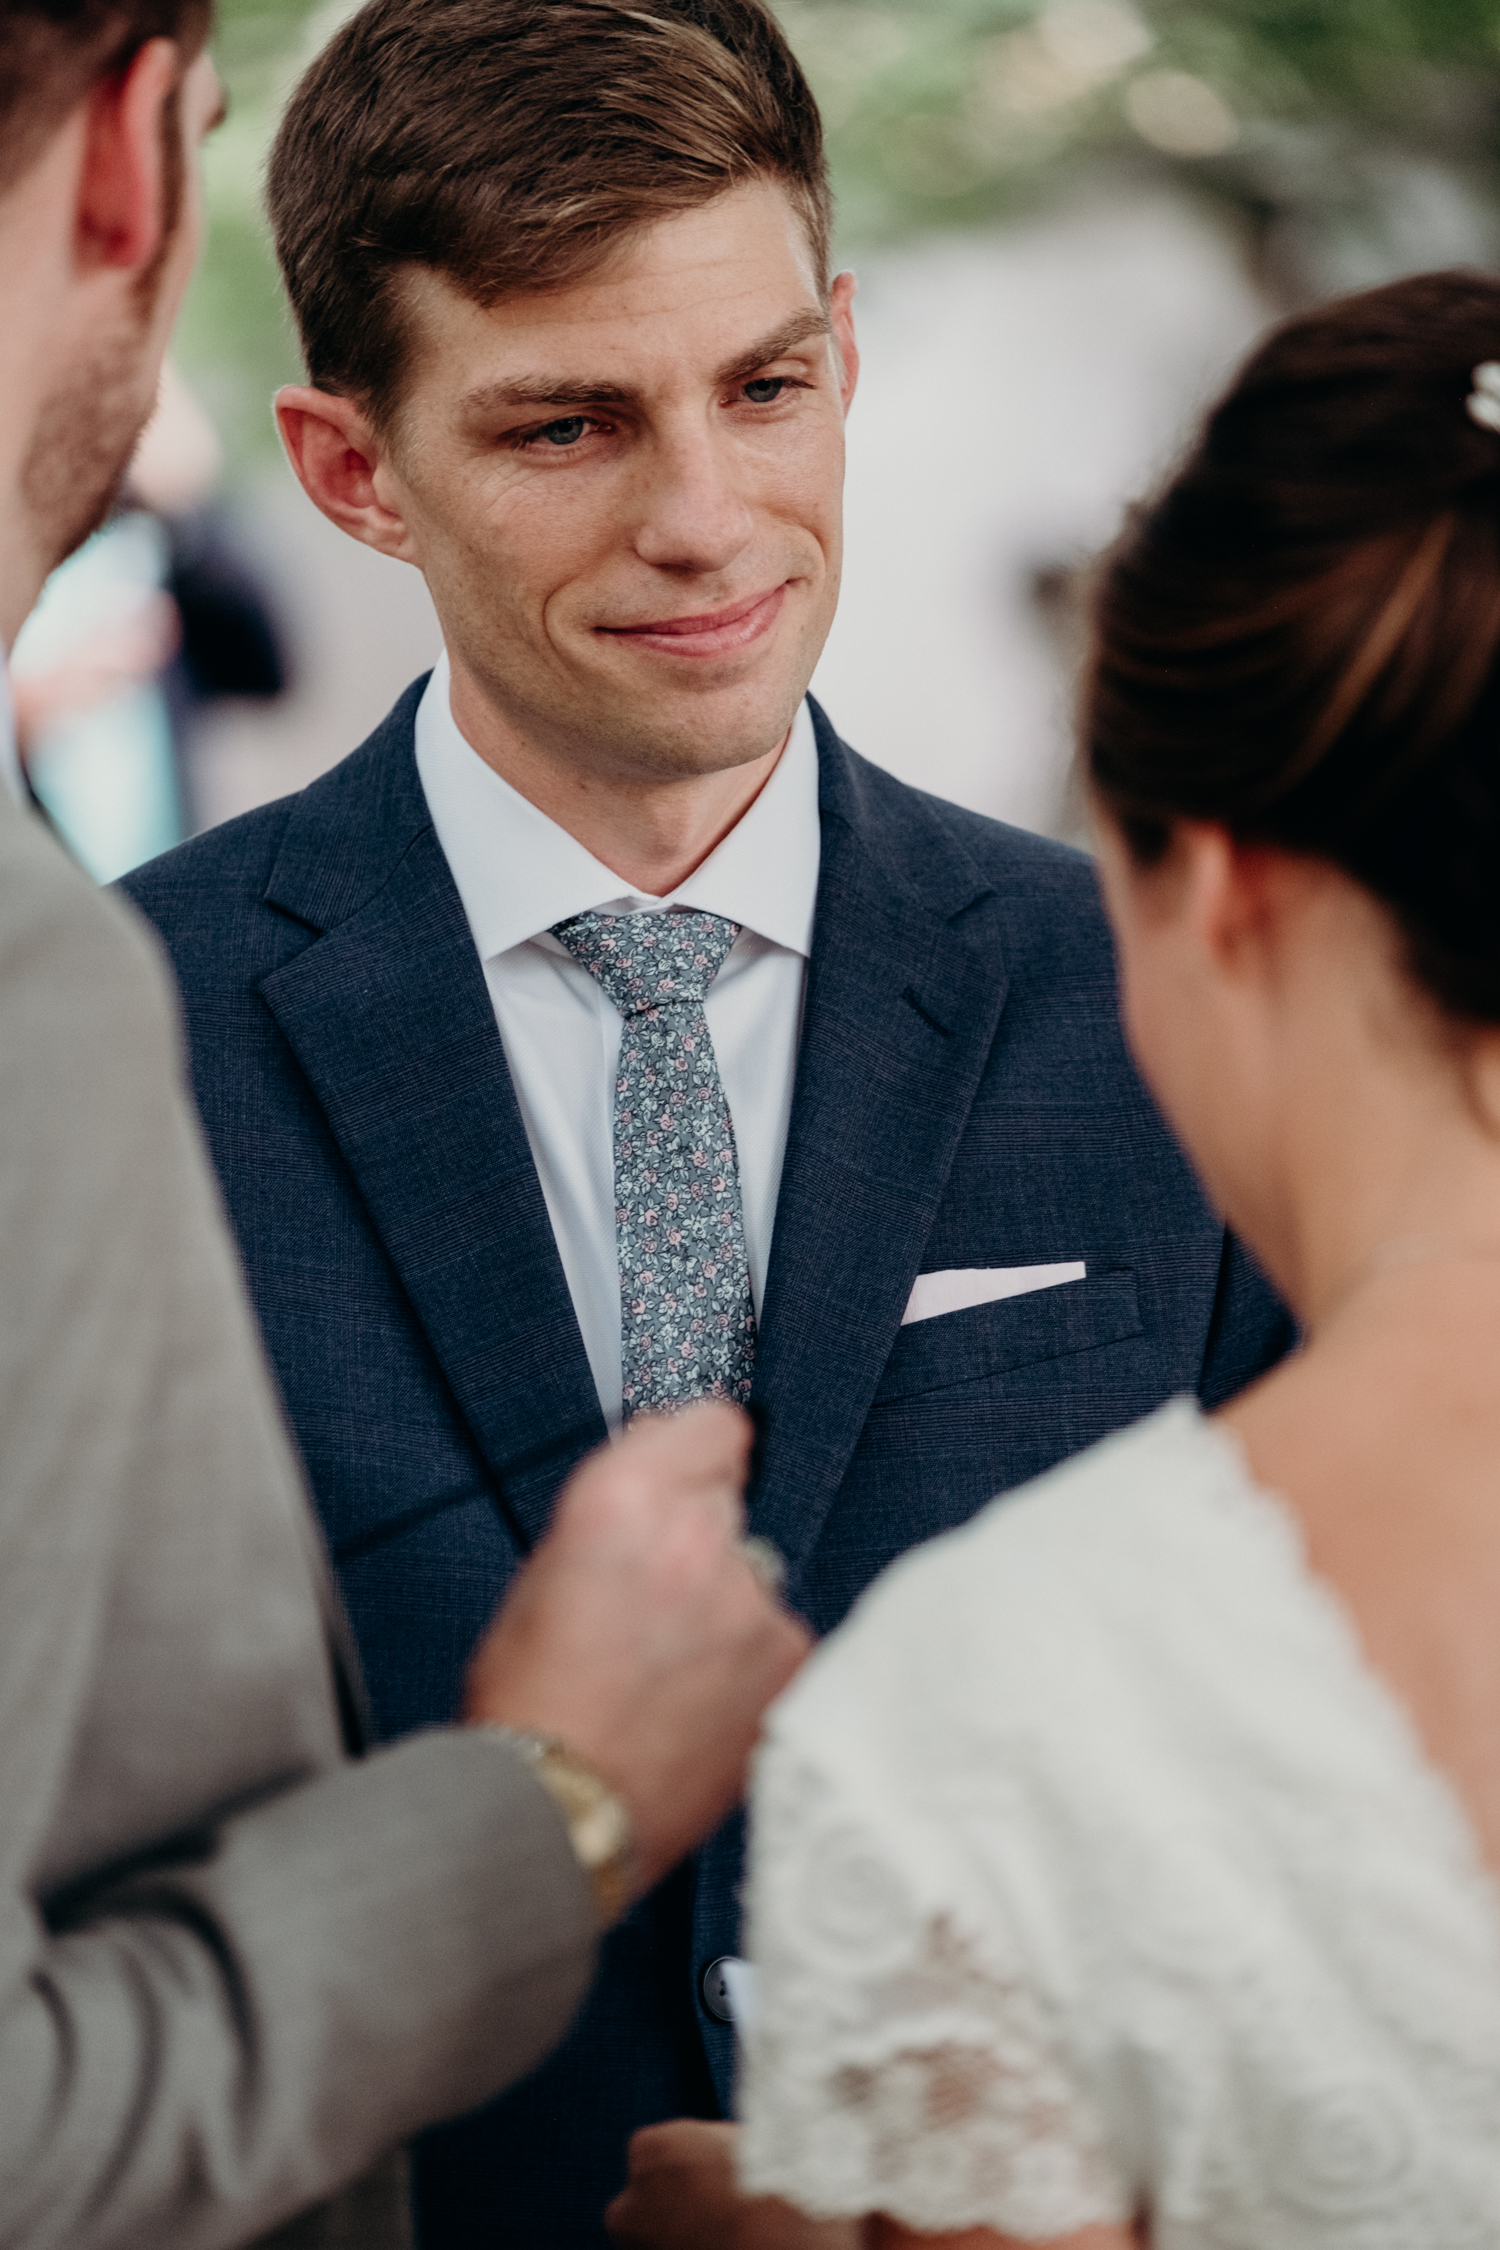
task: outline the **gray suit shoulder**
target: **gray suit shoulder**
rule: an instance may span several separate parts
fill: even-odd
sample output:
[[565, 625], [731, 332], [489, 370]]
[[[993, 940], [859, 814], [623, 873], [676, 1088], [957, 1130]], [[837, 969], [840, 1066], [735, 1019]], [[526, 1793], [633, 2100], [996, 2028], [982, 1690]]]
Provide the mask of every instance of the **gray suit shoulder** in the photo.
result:
[[[22, 1036], [52, 1051], [56, 1060], [93, 1072], [108, 1065], [90, 1040], [78, 1037], [80, 1025], [134, 1039], [149, 1026], [169, 1040], [176, 1020], [170, 980], [159, 944], [143, 919], [119, 900], [100, 890], [70, 861], [36, 816], [16, 806], [0, 789], [0, 1002], [10, 1018], [10, 1039]], [[58, 991], [67, 991], [66, 1007], [56, 1005]]]

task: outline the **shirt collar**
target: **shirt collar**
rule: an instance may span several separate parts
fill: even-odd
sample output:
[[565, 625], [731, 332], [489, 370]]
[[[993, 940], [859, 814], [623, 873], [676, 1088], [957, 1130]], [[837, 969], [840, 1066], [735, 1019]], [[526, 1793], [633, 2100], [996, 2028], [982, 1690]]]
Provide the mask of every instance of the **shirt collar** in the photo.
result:
[[16, 741], [14, 715], [7, 666], [0, 659], [0, 783], [19, 804], [26, 803], [26, 793]]
[[451, 716], [449, 662], [445, 654], [433, 672], [415, 718], [416, 762], [432, 819], [482, 959], [490, 959], [584, 911], [619, 913], [683, 906], [720, 915], [805, 958], [810, 956], [820, 857], [817, 748], [808, 705], [800, 704], [786, 749], [758, 797], [704, 863], [666, 899], [635, 892], [573, 837], [502, 779], [468, 744]]

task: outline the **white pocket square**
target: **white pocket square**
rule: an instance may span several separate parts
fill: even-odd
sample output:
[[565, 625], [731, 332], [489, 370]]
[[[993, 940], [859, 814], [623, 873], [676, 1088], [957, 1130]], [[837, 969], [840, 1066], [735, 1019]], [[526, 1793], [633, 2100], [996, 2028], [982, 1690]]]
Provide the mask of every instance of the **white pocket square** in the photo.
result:
[[1085, 1279], [1085, 1261], [998, 1268], [953, 1269], [919, 1275], [903, 1316], [903, 1326], [953, 1312]]

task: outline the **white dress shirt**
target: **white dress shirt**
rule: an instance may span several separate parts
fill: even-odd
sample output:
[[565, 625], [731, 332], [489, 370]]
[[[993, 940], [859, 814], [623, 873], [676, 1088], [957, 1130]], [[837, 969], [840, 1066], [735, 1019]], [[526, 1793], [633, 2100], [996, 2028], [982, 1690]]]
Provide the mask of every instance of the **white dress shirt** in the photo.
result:
[[499, 1032], [606, 1422], [613, 1429], [621, 1419], [621, 1342], [613, 1161], [613, 1106], [623, 1019], [590, 974], [550, 934], [552, 926], [588, 910], [612, 915], [686, 907], [734, 920], [742, 929], [707, 997], [705, 1010], [735, 1131], [751, 1288], [760, 1316], [789, 1120], [820, 861], [817, 751], [809, 710], [801, 705], [785, 751], [753, 805], [694, 874], [665, 898], [638, 893], [500, 777], [468, 744], [452, 718], [446, 656], [436, 668], [416, 714], [416, 760], [423, 789], [486, 976]]

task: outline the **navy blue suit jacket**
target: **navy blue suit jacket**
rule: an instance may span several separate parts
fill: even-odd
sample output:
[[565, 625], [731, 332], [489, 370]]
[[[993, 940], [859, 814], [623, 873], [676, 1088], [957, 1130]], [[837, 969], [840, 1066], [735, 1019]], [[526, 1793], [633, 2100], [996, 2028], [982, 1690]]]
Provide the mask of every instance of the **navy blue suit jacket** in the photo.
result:
[[[791, 1598], [823, 1633], [892, 1557], [1181, 1390], [1222, 1401], [1282, 1352], [1291, 1335], [1283, 1312], [1211, 1213], [1130, 1064], [1117, 1019], [1111, 948], [1087, 858], [911, 790], [855, 756], [817, 712], [823, 852], [801, 1050], [754, 1377], [768, 1422], [751, 1519], [789, 1558]], [[606, 1434], [477, 955], [418, 782], [412, 738], [420, 681], [361, 749], [305, 791], [201, 837], [130, 877], [125, 887], [166, 939], [184, 993], [195, 1087], [257, 1308], [355, 1624], [379, 1726], [389, 1736], [454, 1714], [466, 1658], [576, 1461]], [[418, 2205], [426, 2250], [597, 2245], [633, 2127], [673, 2113], [715, 2114], [731, 2093], [732, 2039], [702, 2006], [701, 1967], [737, 1946], [738, 1823], [732, 1824], [610, 1936], [594, 1992], [563, 2050], [493, 2109], [431, 2135], [418, 2152]], [[903, 1327], [902, 1311], [921, 1271], [1083, 1260], [1085, 1281]]]

